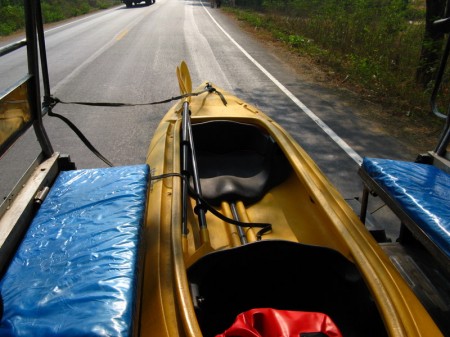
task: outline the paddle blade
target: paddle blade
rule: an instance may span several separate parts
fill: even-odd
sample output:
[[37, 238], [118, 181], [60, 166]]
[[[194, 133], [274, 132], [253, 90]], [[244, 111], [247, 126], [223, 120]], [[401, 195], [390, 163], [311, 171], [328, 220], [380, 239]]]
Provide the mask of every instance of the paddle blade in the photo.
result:
[[186, 90], [184, 84], [184, 83], [181, 77], [181, 72], [180, 67], [177, 67], [176, 71], [179, 87], [180, 88], [180, 92], [182, 95], [186, 94]]
[[181, 67], [181, 73], [183, 80], [184, 78], [185, 87], [188, 93], [191, 93], [192, 91], [192, 83], [190, 73], [187, 64], [183, 61], [182, 60]]
[[[185, 94], [193, 92], [192, 91], [192, 83], [188, 67], [184, 61], [183, 60], [181, 64], [179, 67], [178, 66], [176, 71], [181, 94]], [[186, 101], [190, 101], [190, 98], [186, 98]]]

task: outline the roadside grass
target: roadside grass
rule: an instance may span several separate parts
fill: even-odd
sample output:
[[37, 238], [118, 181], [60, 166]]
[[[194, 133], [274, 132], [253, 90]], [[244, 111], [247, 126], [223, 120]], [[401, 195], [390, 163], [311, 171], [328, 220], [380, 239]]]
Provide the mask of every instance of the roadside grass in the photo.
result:
[[[263, 30], [270, 33], [273, 39], [282, 43], [292, 51], [313, 60], [317, 64], [332, 70], [337, 83], [357, 91], [363, 98], [382, 104], [385, 116], [380, 117], [384, 120], [392, 118], [393, 124], [385, 126], [396, 132], [406, 131], [402, 136], [408, 142], [436, 145], [437, 138], [445, 122], [435, 117], [430, 111], [429, 101], [433, 83], [426, 89], [415, 83], [415, 75], [419, 59], [424, 29], [424, 20], [425, 10], [419, 0], [414, 7], [414, 0], [406, 7], [404, 1], [385, 1], [383, 6], [368, 8], [378, 1], [366, 1], [350, 0], [345, 3], [357, 3], [361, 6], [357, 8], [346, 8], [341, 2], [331, 1], [321, 1], [322, 8], [318, 8], [315, 0], [305, 1], [279, 2], [273, 1], [265, 2], [257, 11], [253, 8], [224, 7], [224, 10], [230, 13], [238, 19], [257, 30]], [[447, 74], [443, 92], [448, 94], [449, 78]], [[441, 95], [442, 110], [446, 112], [445, 97]], [[292, 4], [287, 7], [279, 8], [283, 4]], [[301, 9], [298, 4], [305, 4]], [[331, 4], [327, 9], [325, 3]]]
[[24, 27], [24, 21], [23, 6], [8, 5], [0, 7], [0, 36], [4, 36], [9, 35], [20, 29]]
[[[121, 0], [42, 0], [41, 7], [42, 9], [43, 19], [45, 23], [51, 23], [78, 16], [100, 9], [105, 9], [120, 4]], [[4, 0], [0, 9], [0, 36], [6, 36], [11, 34], [24, 28], [23, 1], [12, 1]]]

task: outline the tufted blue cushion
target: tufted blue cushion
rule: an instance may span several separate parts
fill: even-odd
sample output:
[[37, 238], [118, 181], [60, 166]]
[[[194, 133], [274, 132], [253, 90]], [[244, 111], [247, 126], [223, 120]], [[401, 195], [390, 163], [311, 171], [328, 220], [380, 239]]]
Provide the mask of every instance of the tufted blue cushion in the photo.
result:
[[145, 200], [149, 169], [147, 165], [81, 170], [61, 172], [50, 192], [38, 212], [0, 284], [0, 291], [4, 304], [4, 313], [0, 323], [0, 336], [65, 336], [131, 336], [133, 329], [133, 318], [136, 305], [138, 255], [141, 227], [144, 218]]

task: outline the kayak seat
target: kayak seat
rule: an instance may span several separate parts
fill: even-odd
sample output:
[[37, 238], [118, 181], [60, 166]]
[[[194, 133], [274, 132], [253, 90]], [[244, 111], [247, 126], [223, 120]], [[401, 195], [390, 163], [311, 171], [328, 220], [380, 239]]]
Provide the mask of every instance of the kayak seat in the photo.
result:
[[211, 204], [218, 205], [223, 201], [231, 202], [240, 200], [246, 204], [251, 204], [261, 199], [268, 190], [285, 180], [291, 171], [289, 163], [279, 147], [270, 136], [257, 126], [230, 121], [221, 120], [196, 124], [192, 125], [194, 142], [200, 180], [203, 197]]
[[133, 336], [135, 329], [134, 317], [138, 317], [139, 266], [139, 251], [144, 213], [149, 169], [147, 165], [65, 171], [60, 173], [33, 220], [6, 272], [0, 282], [0, 291], [4, 309], [0, 322], [0, 336], [44, 336], [48, 337], [103, 336]]
[[436, 258], [450, 273], [450, 175], [434, 166], [425, 164], [374, 158], [364, 158], [360, 172], [367, 189], [377, 193], [399, 217], [402, 222], [410, 231]]
[[229, 328], [240, 313], [256, 308], [275, 308], [281, 310], [288, 310], [324, 313], [330, 317], [345, 337], [355, 336], [376, 337], [386, 336], [386, 331], [374, 301], [360, 273], [355, 265], [338, 252], [329, 248], [302, 244], [283, 240], [263, 240], [234, 248], [213, 252], [202, 257], [188, 268], [187, 274], [197, 318], [204, 337], [208, 337], [217, 335]]

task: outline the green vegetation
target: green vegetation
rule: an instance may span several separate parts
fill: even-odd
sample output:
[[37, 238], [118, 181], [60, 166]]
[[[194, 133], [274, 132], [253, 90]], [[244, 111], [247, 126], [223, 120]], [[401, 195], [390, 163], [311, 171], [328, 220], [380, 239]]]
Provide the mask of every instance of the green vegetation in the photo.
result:
[[[54, 22], [88, 13], [94, 10], [109, 8], [120, 3], [120, 0], [42, 0], [42, 5], [43, 19], [45, 23]], [[0, 36], [8, 35], [24, 27], [23, 8], [23, 0], [0, 0]]]
[[283, 42], [298, 53], [309, 56], [321, 64], [331, 68], [341, 80], [352, 84], [371, 96], [376, 96], [378, 100], [391, 104], [401, 105], [403, 111], [411, 115], [424, 115], [429, 113], [429, 99], [432, 82], [426, 88], [416, 83], [416, 73], [419, 62], [425, 27], [425, 1], [421, 0], [236, 0], [236, 8], [226, 7], [239, 18], [253, 26], [270, 32], [275, 39]]

